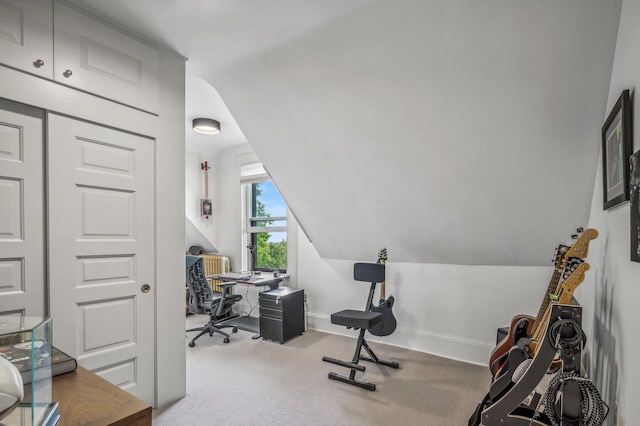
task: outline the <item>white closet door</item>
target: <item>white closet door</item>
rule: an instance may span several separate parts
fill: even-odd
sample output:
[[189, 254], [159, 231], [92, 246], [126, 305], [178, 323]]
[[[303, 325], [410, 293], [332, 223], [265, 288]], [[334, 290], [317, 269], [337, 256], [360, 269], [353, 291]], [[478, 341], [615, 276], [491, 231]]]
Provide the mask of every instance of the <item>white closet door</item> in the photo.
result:
[[43, 120], [44, 115], [42, 111], [0, 99], [0, 314], [24, 314], [34, 316], [42, 316], [46, 314], [45, 305], [45, 275], [44, 271], [45, 253], [44, 228], [45, 219], [43, 164], [44, 141]]
[[48, 186], [50, 221], [49, 225], [51, 314], [53, 318], [54, 344], [75, 356], [81, 365], [91, 370], [150, 404], [154, 403], [154, 302], [155, 284], [154, 261], [154, 141], [149, 139], [56, 115], [48, 114]]

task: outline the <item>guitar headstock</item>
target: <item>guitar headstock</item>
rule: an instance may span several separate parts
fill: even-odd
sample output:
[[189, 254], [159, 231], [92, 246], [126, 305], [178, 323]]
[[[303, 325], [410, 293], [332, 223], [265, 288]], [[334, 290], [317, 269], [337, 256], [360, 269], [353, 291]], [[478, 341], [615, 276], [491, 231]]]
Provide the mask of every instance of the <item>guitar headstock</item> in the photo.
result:
[[567, 252], [565, 255], [565, 260], [570, 256], [581, 258], [583, 259], [587, 257], [588, 253], [588, 246], [591, 240], [596, 239], [598, 235], [598, 233], [595, 229], [589, 228], [580, 235], [577, 240]]
[[377, 263], [384, 263], [387, 259], [387, 250], [384, 246], [380, 251], [379, 249]]
[[562, 280], [566, 280], [577, 268], [580, 264], [584, 263], [584, 260], [580, 258], [572, 256], [571, 256], [566, 259], [565, 260], [565, 264], [562, 276]]
[[566, 254], [570, 248], [569, 246], [560, 244], [557, 248], [555, 257], [553, 261], [554, 265], [556, 269], [562, 267], [563, 263], [566, 259], [565, 254], [566, 256]]
[[585, 277], [585, 273], [590, 267], [589, 263], [584, 262], [579, 265], [576, 268], [562, 283], [562, 290], [563, 292], [559, 299], [559, 304], [568, 304], [571, 300], [573, 293], [579, 284], [580, 285], [582, 283]]

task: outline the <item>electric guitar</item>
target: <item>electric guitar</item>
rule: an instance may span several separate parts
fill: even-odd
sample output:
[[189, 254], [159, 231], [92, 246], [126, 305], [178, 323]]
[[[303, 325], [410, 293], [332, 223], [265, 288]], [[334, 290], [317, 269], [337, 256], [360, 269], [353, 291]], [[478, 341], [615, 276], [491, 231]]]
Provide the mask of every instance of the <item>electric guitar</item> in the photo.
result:
[[[504, 366], [508, 352], [523, 337], [529, 337], [537, 332], [542, 320], [551, 300], [551, 295], [558, 295], [560, 291], [561, 279], [573, 272], [572, 268], [578, 267], [575, 259], [584, 259], [588, 254], [588, 246], [591, 240], [597, 238], [598, 232], [591, 228], [584, 231], [577, 240], [570, 248], [563, 245], [559, 246], [556, 253], [554, 273], [551, 279], [542, 301], [536, 318], [526, 315], [518, 315], [514, 317], [511, 322], [508, 335], [499, 342], [490, 355], [489, 366], [491, 373], [495, 376], [498, 371]], [[574, 258], [574, 261], [568, 264], [569, 258]]]
[[[530, 339], [525, 337], [520, 339], [508, 352], [504, 365], [496, 374], [490, 387], [489, 394], [493, 400], [506, 393], [515, 383], [513, 379], [515, 373], [518, 368], [526, 359], [535, 357], [537, 353], [537, 349], [539, 344], [546, 334], [546, 328], [551, 312], [550, 304], [543, 315], [542, 326], [538, 327], [536, 333], [532, 335]], [[574, 291], [577, 287], [584, 279], [585, 273], [589, 268], [589, 264], [585, 262], [580, 262], [573, 272], [563, 281], [560, 289], [557, 295], [557, 300], [553, 303], [563, 304], [567, 304], [571, 301]]]
[[[394, 297], [390, 295], [388, 299], [385, 299], [385, 283], [384, 281], [380, 283], [380, 300], [378, 306], [371, 306], [370, 309], [373, 312], [380, 312], [383, 316], [382, 322], [375, 326], [367, 330], [375, 336], [387, 336], [391, 334], [395, 331], [397, 324], [396, 320], [393, 314], [392, 309], [394, 302]], [[379, 251], [377, 263], [381, 263], [384, 264], [387, 259], [387, 252], [386, 248], [383, 248]]]

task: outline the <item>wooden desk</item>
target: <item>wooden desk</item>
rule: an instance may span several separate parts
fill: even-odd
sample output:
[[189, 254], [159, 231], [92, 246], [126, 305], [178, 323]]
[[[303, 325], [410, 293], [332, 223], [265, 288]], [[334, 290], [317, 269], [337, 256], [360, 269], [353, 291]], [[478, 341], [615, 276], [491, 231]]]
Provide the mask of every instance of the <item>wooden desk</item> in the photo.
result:
[[97, 375], [79, 366], [76, 371], [53, 377], [52, 382], [52, 400], [59, 403], [60, 420], [56, 426], [105, 426], [109, 425], [118, 426], [152, 426], [152, 410], [149, 405]]

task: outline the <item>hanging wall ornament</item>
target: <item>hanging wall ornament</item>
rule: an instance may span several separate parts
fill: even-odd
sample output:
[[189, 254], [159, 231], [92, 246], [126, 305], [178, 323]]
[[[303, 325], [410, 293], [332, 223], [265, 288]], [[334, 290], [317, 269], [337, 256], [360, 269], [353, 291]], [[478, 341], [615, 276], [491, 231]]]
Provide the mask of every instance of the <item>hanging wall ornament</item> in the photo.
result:
[[207, 160], [201, 164], [201, 168], [204, 172], [205, 180], [205, 187], [204, 198], [201, 199], [201, 215], [205, 217], [205, 219], [209, 219], [209, 218], [212, 213], [212, 204], [208, 194], [208, 172], [209, 168]]

